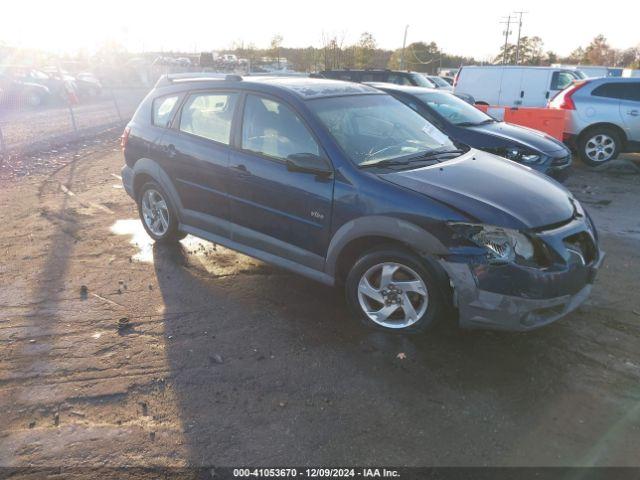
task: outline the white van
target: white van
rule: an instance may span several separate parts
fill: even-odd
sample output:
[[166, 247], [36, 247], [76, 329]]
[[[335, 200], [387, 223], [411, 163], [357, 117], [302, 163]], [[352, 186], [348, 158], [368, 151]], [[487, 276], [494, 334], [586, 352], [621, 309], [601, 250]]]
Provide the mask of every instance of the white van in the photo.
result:
[[545, 107], [548, 101], [554, 97], [557, 93], [575, 81], [580, 79], [580, 75], [573, 70], [549, 67], [503, 66], [465, 66], [460, 69], [454, 82], [454, 92], [468, 94], [475, 98], [476, 103], [512, 107]]

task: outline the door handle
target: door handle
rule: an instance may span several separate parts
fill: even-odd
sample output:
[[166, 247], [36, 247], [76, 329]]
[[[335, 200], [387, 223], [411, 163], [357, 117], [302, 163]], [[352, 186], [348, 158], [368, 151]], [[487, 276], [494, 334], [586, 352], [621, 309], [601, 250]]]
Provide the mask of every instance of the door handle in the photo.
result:
[[545, 98], [548, 99], [549, 99], [550, 93], [548, 90], [545, 95]]
[[246, 177], [250, 175], [250, 174], [247, 168], [244, 164], [237, 164], [239, 165], [234, 165], [232, 168], [237, 172], [240, 177]]
[[520, 98], [523, 98], [524, 96], [524, 90], [521, 90], [520, 94]]
[[636, 116], [640, 115], [640, 112], [637, 110], [631, 110], [627, 113], [632, 116]]

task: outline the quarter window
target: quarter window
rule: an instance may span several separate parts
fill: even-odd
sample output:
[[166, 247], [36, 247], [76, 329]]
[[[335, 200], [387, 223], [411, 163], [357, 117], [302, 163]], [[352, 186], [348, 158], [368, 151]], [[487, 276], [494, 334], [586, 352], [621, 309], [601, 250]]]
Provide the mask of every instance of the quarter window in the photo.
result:
[[280, 102], [248, 94], [244, 111], [242, 134], [242, 148], [271, 157], [279, 159], [287, 159], [290, 155], [299, 154], [312, 154], [320, 157], [320, 150], [316, 141], [298, 116], [288, 107]]
[[636, 101], [640, 101], [640, 83], [615, 83], [606, 83], [595, 88], [592, 93], [593, 96]]
[[179, 96], [175, 95], [176, 96], [165, 96], [154, 99], [153, 106], [152, 123], [157, 126], [166, 127], [171, 118], [171, 114], [178, 100]]
[[238, 97], [238, 93], [208, 93], [204, 94], [197, 94], [191, 95], [185, 104], [182, 110], [180, 122], [180, 130], [187, 133], [228, 145], [230, 141], [231, 126], [236, 103]]

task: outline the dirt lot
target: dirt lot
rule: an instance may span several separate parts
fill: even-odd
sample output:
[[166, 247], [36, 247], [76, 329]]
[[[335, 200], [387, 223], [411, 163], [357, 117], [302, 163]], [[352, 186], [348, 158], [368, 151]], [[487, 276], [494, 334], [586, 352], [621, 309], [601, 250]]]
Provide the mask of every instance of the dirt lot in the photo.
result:
[[[0, 308], [0, 466], [44, 465], [345, 465], [640, 465], [640, 258], [639, 175], [577, 170], [568, 185], [593, 213], [608, 255], [590, 300], [572, 315], [547, 328], [527, 334], [458, 331], [444, 328], [416, 338], [367, 331], [349, 317], [340, 293], [212, 244], [187, 237], [180, 248], [162, 248], [151, 244], [141, 229], [134, 206], [121, 187], [117, 177], [122, 160], [113, 135], [82, 146], [22, 160], [27, 163], [40, 159], [40, 172], [0, 182]], [[118, 320], [126, 316], [128, 327], [118, 330]]]

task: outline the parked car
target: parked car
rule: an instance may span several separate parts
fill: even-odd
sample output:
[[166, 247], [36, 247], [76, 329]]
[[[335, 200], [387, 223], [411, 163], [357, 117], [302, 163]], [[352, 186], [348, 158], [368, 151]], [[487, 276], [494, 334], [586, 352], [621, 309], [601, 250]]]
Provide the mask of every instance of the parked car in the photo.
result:
[[568, 114], [564, 135], [565, 142], [577, 151], [584, 162], [589, 165], [594, 166], [602, 164], [616, 158], [620, 152], [640, 152], [640, 79], [616, 77], [606, 77], [577, 82], [561, 92], [550, 102], [549, 107], [566, 110]]
[[434, 84], [436, 89], [439, 89], [447, 91], [453, 91], [453, 86], [441, 77], [429, 75], [426, 75], [427, 79], [433, 83]]
[[[431, 76], [417, 72], [396, 71], [388, 70], [334, 70], [321, 72], [310, 76], [317, 78], [326, 78], [364, 83], [370, 82], [387, 83], [399, 85], [416, 86], [426, 88], [445, 88], [437, 85]], [[475, 102], [474, 97], [463, 93], [457, 94], [456, 95], [471, 104]]]
[[453, 87], [454, 78], [452, 77], [443, 76], [439, 76], [439, 78], [440, 78], [447, 83], [452, 87]]
[[314, 77], [350, 81], [359, 83], [366, 82], [378, 82], [391, 83], [401, 85], [408, 85], [434, 88], [437, 86], [423, 74], [418, 72], [387, 70], [382, 69], [378, 70], [371, 69], [361, 70], [353, 70], [347, 69], [345, 70], [325, 70], [311, 76]]
[[622, 76], [623, 68], [588, 65], [573, 65], [553, 64], [552, 67], [573, 70], [577, 72], [582, 78], [614, 77], [618, 77]]
[[465, 66], [458, 71], [454, 83], [454, 92], [467, 94], [473, 96], [476, 102], [480, 104], [504, 106], [545, 107], [550, 99], [573, 82], [580, 79], [576, 70], [548, 67], [508, 66]]
[[47, 87], [39, 83], [26, 81], [4, 73], [0, 73], [0, 104], [6, 107], [14, 108], [29, 107], [37, 107], [47, 102], [51, 99], [51, 93]]
[[121, 173], [125, 190], [136, 200], [144, 229], [156, 242], [174, 242], [190, 233], [330, 285], [343, 286], [349, 307], [367, 324], [387, 331], [416, 332], [426, 329], [454, 308], [461, 326], [529, 330], [552, 322], [578, 306], [589, 294], [594, 276], [602, 260], [594, 225], [580, 203], [561, 185], [534, 171], [484, 152], [459, 146], [427, 120], [391, 96], [366, 85], [321, 79], [229, 77], [211, 79], [201, 76], [162, 77], [138, 109], [122, 135], [125, 163]]
[[43, 81], [55, 84], [55, 89], [57, 96], [66, 100], [66, 97], [70, 91], [79, 97], [84, 99], [98, 96], [102, 93], [102, 84], [94, 74], [87, 72], [80, 73], [75, 76], [63, 69], [53, 66], [43, 67], [41, 74], [49, 76], [48, 79]]
[[465, 102], [448, 92], [438, 90], [370, 83], [370, 85], [392, 95], [424, 117], [455, 141], [508, 159], [522, 164], [562, 181], [567, 178], [571, 161], [571, 151], [559, 141], [539, 131], [499, 121]]
[[57, 100], [62, 101], [66, 103], [68, 101], [70, 92], [78, 97], [80, 95], [77, 80], [66, 71], [54, 66], [48, 66], [50, 67], [45, 67], [41, 70], [33, 70], [31, 74], [34, 81], [38, 81], [47, 86]]
[[88, 97], [97, 97], [101, 95], [102, 91], [102, 84], [98, 78], [92, 73], [88, 72], [82, 72], [77, 74], [75, 78], [79, 93], [83, 96]]

